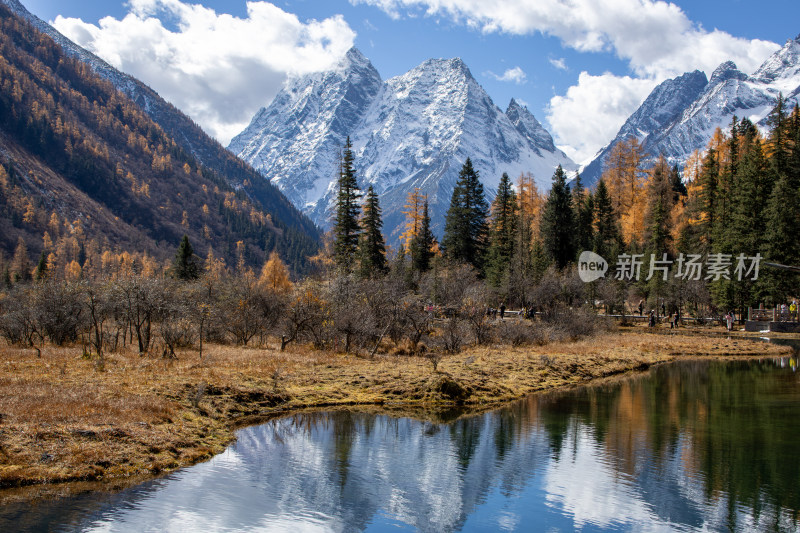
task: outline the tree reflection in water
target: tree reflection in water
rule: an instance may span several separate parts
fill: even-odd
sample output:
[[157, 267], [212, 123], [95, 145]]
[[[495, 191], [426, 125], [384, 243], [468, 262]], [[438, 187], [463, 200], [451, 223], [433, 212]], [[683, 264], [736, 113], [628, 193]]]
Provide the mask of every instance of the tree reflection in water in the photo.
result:
[[655, 367], [649, 373], [558, 393], [537, 395], [494, 412], [468, 416], [459, 411], [430, 414], [427, 421], [347, 411], [299, 414], [240, 431], [238, 443], [211, 461], [116, 495], [95, 495], [0, 509], [0, 530], [9, 530], [8, 525], [31, 524], [31, 529], [134, 530], [157, 529], [264, 529], [381, 530], [403, 525], [426, 531], [486, 529], [573, 529], [628, 530], [637, 525], [670, 530], [798, 530], [800, 463], [800, 384], [794, 359], [756, 361], [691, 361]]

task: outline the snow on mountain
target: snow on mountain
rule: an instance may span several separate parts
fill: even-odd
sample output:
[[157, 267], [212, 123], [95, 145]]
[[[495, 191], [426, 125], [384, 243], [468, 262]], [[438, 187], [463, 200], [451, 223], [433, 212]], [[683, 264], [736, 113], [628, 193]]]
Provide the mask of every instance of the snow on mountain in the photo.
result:
[[351, 138], [356, 160], [356, 174], [362, 189], [371, 184], [380, 195], [385, 234], [394, 242], [402, 231], [403, 209], [408, 193], [418, 186], [428, 197], [434, 230], [440, 233], [453, 188], [464, 161], [469, 157], [480, 175], [488, 197], [492, 197], [503, 172], [515, 179], [522, 172], [532, 172], [540, 187], [549, 189], [551, 175], [560, 163], [567, 171], [577, 168], [566, 155], [555, 147], [551, 136], [525, 108], [512, 101], [506, 114], [497, 107], [460, 59], [430, 59], [405, 74], [383, 82], [375, 69], [359, 51], [352, 48], [335, 69], [328, 72], [291, 79], [268, 107], [259, 111], [248, 127], [231, 142], [229, 149], [259, 170], [320, 226], [329, 227], [336, 192], [337, 158], [347, 136]]
[[703, 150], [717, 128], [728, 129], [735, 114], [739, 118], [746, 118], [765, 130], [767, 117], [777, 102], [778, 95], [782, 94], [789, 109], [800, 103], [800, 36], [798, 36], [772, 55], [750, 76], [742, 72], [730, 61], [721, 64], [705, 84], [705, 75], [697, 71], [664, 82], [655, 89], [642, 105], [628, 120], [616, 136], [583, 171], [582, 175], [587, 183], [594, 183], [602, 173], [605, 162], [614, 145], [635, 135], [641, 142], [651, 163], [662, 153], [671, 164], [681, 167], [695, 150]]
[[[324, 217], [324, 206], [317, 206], [320, 197], [328, 193], [331, 180], [335, 180], [338, 168], [338, 154], [348, 135], [353, 135], [371, 103], [382, 89], [383, 83], [378, 73], [367, 59], [356, 49], [351, 49], [333, 70], [289, 79], [284, 87], [269, 106], [258, 111], [247, 128], [232, 140], [228, 148], [266, 176], [299, 208], [307, 211], [319, 226], [319, 218]], [[323, 208], [322, 215], [314, 211]]]
[[613, 141], [604, 147], [598, 154], [593, 161], [582, 170], [581, 176], [585, 185], [590, 186], [598, 180], [604, 169], [606, 161], [617, 143], [631, 137], [636, 137], [640, 142], [644, 142], [651, 135], [656, 135], [664, 130], [681, 117], [685, 109], [696, 100], [708, 83], [708, 79], [702, 71], [697, 70], [690, 73], [686, 73], [678, 77], [664, 81], [655, 88], [636, 111], [631, 115], [622, 127]]

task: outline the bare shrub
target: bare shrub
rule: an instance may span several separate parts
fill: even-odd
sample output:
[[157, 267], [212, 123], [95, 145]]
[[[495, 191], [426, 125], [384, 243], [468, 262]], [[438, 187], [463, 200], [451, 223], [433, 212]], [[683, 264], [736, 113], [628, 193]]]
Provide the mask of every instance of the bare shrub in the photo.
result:
[[474, 337], [477, 344], [482, 345], [491, 342], [493, 335], [493, 323], [487, 315], [487, 303], [490, 297], [490, 290], [482, 283], [474, 283], [464, 291], [463, 299], [460, 308], [460, 314], [467, 324]]
[[257, 335], [263, 335], [274, 328], [278, 323], [284, 312], [284, 301], [281, 296], [261, 286], [253, 279], [232, 279], [226, 280], [220, 292], [219, 308], [223, 326], [237, 344], [246, 345]]
[[[152, 324], [162, 312], [165, 305], [165, 294], [166, 288], [164, 280], [144, 277], [139, 275], [131, 275], [119, 278], [111, 284], [110, 289], [114, 310], [114, 315], [117, 321], [122, 327], [123, 332], [131, 332], [130, 343], [134, 342], [133, 336], [135, 335], [137, 347], [140, 354], [148, 352], [152, 338]], [[127, 340], [124, 334], [123, 343]]]
[[108, 286], [103, 284], [95, 284], [87, 283], [83, 285], [83, 304], [89, 320], [89, 335], [90, 343], [94, 350], [96, 368], [101, 371], [105, 369], [105, 360], [104, 351], [107, 334], [105, 327], [106, 323], [113, 314], [113, 305]]
[[430, 337], [436, 347], [444, 352], [454, 354], [460, 352], [463, 344], [468, 335], [468, 328], [464, 321], [456, 314], [445, 319], [437, 331], [437, 335]]
[[553, 327], [555, 335], [560, 340], [575, 340], [592, 335], [605, 326], [605, 322], [601, 321], [594, 312], [583, 307], [574, 309], [562, 307], [557, 309], [553, 309], [545, 318], [545, 322]]
[[409, 346], [412, 353], [416, 353], [419, 349], [420, 343], [432, 333], [433, 313], [432, 307], [425, 303], [421, 296], [412, 294], [407, 294], [401, 300], [398, 319], [400, 324], [403, 337], [408, 340]]
[[79, 334], [86, 329], [87, 321], [81, 301], [81, 291], [80, 286], [74, 283], [48, 281], [34, 285], [31, 289], [32, 297], [28, 305], [32, 305], [38, 324], [38, 328], [41, 334], [46, 337], [54, 344], [60, 346], [67, 342], [73, 342], [77, 340]]
[[499, 325], [496, 330], [497, 339], [502, 343], [514, 346], [519, 346], [531, 344], [538, 344], [537, 340], [536, 331], [541, 328], [527, 321], [510, 320], [506, 320]]
[[326, 333], [329, 320], [329, 313], [320, 282], [309, 281], [301, 285], [296, 285], [286, 310], [282, 317], [281, 329], [283, 333], [281, 337], [281, 351], [283, 351], [288, 343], [306, 339], [310, 340], [318, 347], [325, 346], [328, 337]]
[[342, 346], [345, 353], [349, 353], [353, 344], [362, 348], [375, 332], [376, 317], [370, 308], [370, 299], [365, 290], [367, 283], [360, 280], [353, 274], [337, 276], [330, 284], [327, 299], [330, 304], [330, 313], [332, 321], [332, 326], [336, 336], [342, 338]]
[[2, 300], [2, 308], [0, 308], [0, 335], [7, 339], [8, 343], [31, 347], [43, 338], [39, 326], [34, 308], [30, 303], [33, 298], [33, 290], [30, 286], [18, 285]]
[[435, 304], [443, 308], [458, 309], [466, 298], [469, 288], [476, 284], [478, 280], [476, 271], [468, 265], [460, 265], [437, 271], [428, 272], [420, 278], [420, 293]]

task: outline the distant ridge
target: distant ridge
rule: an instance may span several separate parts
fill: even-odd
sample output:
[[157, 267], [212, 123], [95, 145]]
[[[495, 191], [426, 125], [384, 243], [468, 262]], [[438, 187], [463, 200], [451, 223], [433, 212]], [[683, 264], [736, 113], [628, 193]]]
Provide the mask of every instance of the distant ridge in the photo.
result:
[[766, 118], [775, 106], [779, 94], [783, 94], [787, 107], [791, 108], [800, 103], [800, 36], [788, 40], [784, 46], [773, 54], [750, 76], [740, 71], [732, 61], [723, 62], [713, 73], [710, 80], [700, 71], [685, 74], [663, 82], [655, 88], [641, 106], [629, 118], [612, 141], [600, 151], [593, 161], [583, 169], [581, 176], [588, 185], [595, 183], [604, 170], [607, 159], [615, 145], [631, 137], [636, 137], [649, 157], [646, 163], [651, 164], [660, 155], [664, 155], [670, 164], [682, 167], [695, 150], [704, 150], [717, 127], [727, 130], [735, 114], [739, 118], [747, 118], [762, 128], [766, 128]]

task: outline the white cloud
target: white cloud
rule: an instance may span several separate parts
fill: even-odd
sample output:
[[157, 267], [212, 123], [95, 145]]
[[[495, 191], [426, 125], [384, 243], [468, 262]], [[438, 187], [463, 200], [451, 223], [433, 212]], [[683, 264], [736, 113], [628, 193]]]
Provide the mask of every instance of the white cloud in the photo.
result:
[[577, 163], [587, 163], [599, 149], [611, 140], [628, 117], [641, 103], [655, 86], [656, 82], [650, 79], [637, 79], [626, 76], [622, 77], [607, 73], [597, 76], [591, 75], [584, 71], [580, 73], [577, 85], [570, 87], [565, 96], [555, 96], [551, 99], [546, 115], [556, 142]]
[[422, 11], [427, 15], [448, 16], [457, 21], [485, 32], [502, 32], [519, 35], [539, 32], [559, 38], [566, 46], [581, 51], [614, 51], [619, 57], [629, 61], [636, 74], [660, 77], [672, 76], [697, 68], [710, 72], [723, 61], [733, 59], [744, 72], [755, 69], [766, 56], [777, 49], [777, 44], [765, 41], [741, 39], [717, 30], [709, 32], [691, 21], [677, 5], [658, 0], [507, 0], [351, 0], [351, 2], [373, 5], [395, 16], [403, 12], [414, 14]]
[[[610, 52], [627, 62], [634, 76], [590, 76], [585, 72], [580, 75], [577, 85], [570, 88], [565, 96], [555, 96], [550, 103], [549, 120], [557, 139], [572, 146], [565, 149], [581, 159], [611, 140], [624, 121], [648, 94], [644, 87], [653, 87], [664, 79], [697, 69], [704, 70], [709, 76], [722, 61], [733, 60], [743, 72], [753, 72], [779, 45], [768, 41], [739, 38], [718, 30], [708, 31], [689, 19], [679, 6], [661, 0], [350, 0], [351, 2], [373, 5], [396, 17], [408, 15], [446, 16], [457, 22], [486, 33], [501, 32], [516, 35], [540, 33], [556, 37], [567, 47], [584, 52]], [[600, 101], [606, 97], [617, 99], [607, 105]], [[550, 63], [560, 69], [559, 59]], [[582, 123], [588, 128], [575, 127]]]
[[[304, 22], [268, 2], [258, 1], [247, 2], [247, 19], [217, 13], [212, 9], [175, 0], [129, 0], [130, 11], [121, 21], [108, 16], [95, 25], [73, 18], [57, 17], [53, 25], [73, 41], [101, 57], [117, 68], [142, 80], [183, 111], [224, 144], [245, 127], [256, 111], [274, 97], [288, 74], [300, 74], [330, 68], [353, 45], [355, 33], [341, 16]], [[169, 28], [161, 21], [169, 21]]]
[[524, 71], [518, 66], [506, 70], [502, 75], [498, 75], [489, 70], [486, 74], [499, 81], [508, 82], [513, 82], [520, 85], [526, 83], [527, 77]]
[[560, 70], [568, 70], [566, 63], [564, 58], [550, 58], [549, 61], [551, 65]]

